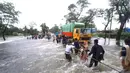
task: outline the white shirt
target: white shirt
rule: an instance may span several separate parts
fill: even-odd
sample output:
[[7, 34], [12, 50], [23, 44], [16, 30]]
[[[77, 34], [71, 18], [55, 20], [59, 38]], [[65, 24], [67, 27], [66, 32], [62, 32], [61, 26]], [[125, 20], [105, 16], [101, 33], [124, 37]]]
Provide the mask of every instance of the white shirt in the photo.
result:
[[68, 54], [72, 53], [71, 52], [71, 48], [75, 48], [74, 47], [73, 45], [66, 45], [65, 53]]

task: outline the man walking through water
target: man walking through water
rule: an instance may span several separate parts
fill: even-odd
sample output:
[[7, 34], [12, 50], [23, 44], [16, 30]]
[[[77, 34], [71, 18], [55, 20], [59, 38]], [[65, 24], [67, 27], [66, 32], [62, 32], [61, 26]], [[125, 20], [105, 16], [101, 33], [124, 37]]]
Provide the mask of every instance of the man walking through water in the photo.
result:
[[123, 69], [124, 70], [120, 73], [130, 73], [130, 37], [129, 39], [125, 39], [124, 41], [126, 46], [121, 48], [120, 57], [121, 57], [121, 61]]
[[98, 39], [94, 40], [94, 45], [91, 50], [89, 54], [89, 57], [92, 53], [93, 55], [90, 62], [89, 67], [92, 67], [94, 62], [95, 64], [95, 68], [98, 64], [98, 62], [101, 62], [99, 61], [104, 60], [103, 57], [105, 52], [102, 46], [98, 44], [98, 40], [96, 40]]

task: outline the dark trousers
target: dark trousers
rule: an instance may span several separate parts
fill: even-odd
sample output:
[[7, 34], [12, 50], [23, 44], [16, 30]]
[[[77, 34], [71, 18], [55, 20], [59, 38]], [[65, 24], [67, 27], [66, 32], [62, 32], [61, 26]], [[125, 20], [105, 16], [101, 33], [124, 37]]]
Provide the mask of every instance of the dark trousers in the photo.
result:
[[77, 55], [79, 51], [76, 47], [75, 50], [75, 54]]
[[98, 61], [95, 60], [95, 58], [91, 58], [91, 60], [89, 66], [90, 67], [92, 67], [93, 65], [94, 62], [95, 64], [94, 63], [95, 68], [98, 64]]
[[59, 43], [59, 39], [56, 39], [57, 43]]
[[65, 52], [65, 55], [66, 59], [70, 62], [72, 59], [70, 54], [66, 54]]

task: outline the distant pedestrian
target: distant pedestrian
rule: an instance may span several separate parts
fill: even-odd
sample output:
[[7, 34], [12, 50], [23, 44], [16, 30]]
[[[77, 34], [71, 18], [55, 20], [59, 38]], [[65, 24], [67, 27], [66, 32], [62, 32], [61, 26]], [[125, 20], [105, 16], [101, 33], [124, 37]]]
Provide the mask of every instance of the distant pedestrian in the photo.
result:
[[56, 38], [54, 34], [52, 37], [53, 37], [53, 42], [55, 42]]
[[102, 46], [98, 44], [98, 40], [96, 40], [98, 39], [94, 40], [94, 45], [91, 50], [89, 54], [89, 57], [92, 53], [93, 55], [90, 62], [89, 67], [92, 67], [93, 65], [94, 62], [95, 64], [95, 68], [98, 64], [99, 61], [100, 63], [100, 61], [105, 59], [103, 57], [105, 52]]
[[59, 43], [61, 43], [61, 39], [62, 39], [61, 35], [59, 33]]
[[66, 45], [68, 40], [66, 36], [64, 34], [62, 37], [62, 43], [65, 48]]
[[59, 37], [60, 36], [56, 35], [56, 42], [59, 43]]

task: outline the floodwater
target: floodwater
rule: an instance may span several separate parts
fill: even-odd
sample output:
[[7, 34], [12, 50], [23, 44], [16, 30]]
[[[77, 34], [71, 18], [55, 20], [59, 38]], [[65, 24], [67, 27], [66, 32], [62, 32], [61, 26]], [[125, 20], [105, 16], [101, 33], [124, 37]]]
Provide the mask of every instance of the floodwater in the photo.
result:
[[[81, 63], [79, 57], [72, 54], [73, 61], [70, 63], [65, 60], [64, 52], [65, 48], [62, 47], [62, 44], [57, 44], [52, 42], [52, 40], [48, 41], [47, 39], [30, 40], [24, 39], [19, 39], [21, 40], [17, 40], [5, 43], [1, 43], [0, 46], [0, 73], [118, 73], [118, 72], [102, 64], [99, 64], [98, 69], [99, 67], [100, 72], [93, 71], [92, 68], [88, 68], [86, 65]], [[112, 44], [103, 46], [106, 52], [105, 55], [105, 60], [103, 61], [102, 62], [110, 66], [111, 67], [120, 71], [121, 69], [120, 61], [119, 58], [119, 54], [120, 48], [116, 46], [115, 47], [114, 41], [116, 40], [111, 40], [111, 43]], [[102, 39], [99, 39], [99, 44], [103, 44], [104, 39], [100, 38]], [[92, 43], [89, 47], [90, 50], [92, 45], [93, 45]], [[89, 63], [90, 57], [87, 63], [88, 65]]]

